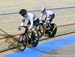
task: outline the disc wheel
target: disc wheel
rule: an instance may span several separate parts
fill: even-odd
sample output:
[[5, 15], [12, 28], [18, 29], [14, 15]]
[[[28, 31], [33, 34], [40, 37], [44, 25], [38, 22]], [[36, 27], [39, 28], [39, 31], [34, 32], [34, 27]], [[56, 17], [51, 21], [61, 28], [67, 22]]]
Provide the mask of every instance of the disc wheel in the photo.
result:
[[55, 23], [52, 23], [51, 26], [51, 28], [48, 34], [50, 38], [55, 36], [57, 31], [57, 27]]
[[36, 47], [38, 45], [39, 41], [39, 33], [38, 32], [36, 33], [33, 32], [31, 38], [32, 36], [31, 41], [31, 43], [32, 47]]

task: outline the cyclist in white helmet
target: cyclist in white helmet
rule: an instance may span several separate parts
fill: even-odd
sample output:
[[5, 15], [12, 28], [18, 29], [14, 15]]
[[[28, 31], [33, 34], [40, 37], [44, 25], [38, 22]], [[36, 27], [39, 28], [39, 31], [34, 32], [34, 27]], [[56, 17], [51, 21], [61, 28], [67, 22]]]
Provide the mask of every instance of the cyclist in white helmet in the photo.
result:
[[45, 21], [44, 23], [46, 26], [46, 32], [50, 31], [51, 23], [55, 17], [55, 14], [50, 10], [45, 9], [47, 8], [43, 8], [41, 11], [41, 15], [40, 19], [43, 19], [44, 17]]
[[50, 24], [55, 17], [55, 14], [50, 10], [45, 9], [47, 8], [43, 8], [41, 11], [41, 18], [40, 19], [44, 18], [42, 17], [45, 16], [45, 20], [46, 22], [50, 21]]

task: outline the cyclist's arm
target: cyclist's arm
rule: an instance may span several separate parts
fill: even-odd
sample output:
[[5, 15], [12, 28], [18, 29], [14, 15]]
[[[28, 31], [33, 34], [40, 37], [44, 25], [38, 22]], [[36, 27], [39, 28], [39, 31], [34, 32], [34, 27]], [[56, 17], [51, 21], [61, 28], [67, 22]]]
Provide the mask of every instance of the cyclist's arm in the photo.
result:
[[43, 14], [42, 12], [39, 20], [42, 20], [43, 16]]
[[22, 19], [20, 26], [24, 26], [25, 20], [26, 19]]
[[33, 26], [33, 18], [30, 18], [30, 24], [29, 28], [30, 30]]

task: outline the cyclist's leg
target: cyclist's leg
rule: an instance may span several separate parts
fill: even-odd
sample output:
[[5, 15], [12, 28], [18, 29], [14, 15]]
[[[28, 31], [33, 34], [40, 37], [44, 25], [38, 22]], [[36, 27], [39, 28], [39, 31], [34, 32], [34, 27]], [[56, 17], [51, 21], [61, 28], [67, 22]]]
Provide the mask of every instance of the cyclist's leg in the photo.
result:
[[55, 14], [51, 14], [53, 15], [50, 15], [50, 20], [48, 21], [52, 22], [55, 17]]
[[37, 27], [39, 24], [39, 18], [35, 18], [37, 19], [33, 21], [33, 26]]

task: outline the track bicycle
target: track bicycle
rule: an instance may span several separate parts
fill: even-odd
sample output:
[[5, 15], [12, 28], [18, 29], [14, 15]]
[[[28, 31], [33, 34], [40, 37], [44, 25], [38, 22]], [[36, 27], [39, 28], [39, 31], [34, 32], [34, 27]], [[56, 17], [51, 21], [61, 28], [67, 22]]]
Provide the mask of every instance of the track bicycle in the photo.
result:
[[31, 33], [29, 30], [28, 32], [28, 27], [26, 26], [21, 26], [25, 28], [25, 32], [21, 34], [20, 35], [18, 39], [18, 41], [17, 45], [18, 51], [24, 51], [27, 46], [27, 45], [31, 45], [32, 48], [37, 46], [39, 42], [39, 35], [36, 28], [34, 27], [32, 28], [34, 28], [36, 32], [35, 34], [32, 30]]
[[41, 22], [39, 25], [39, 29], [42, 35], [47, 34], [49, 36], [47, 37], [51, 37], [50, 38], [55, 36], [57, 31], [57, 27], [55, 23], [45, 23], [45, 20], [40, 20]]

